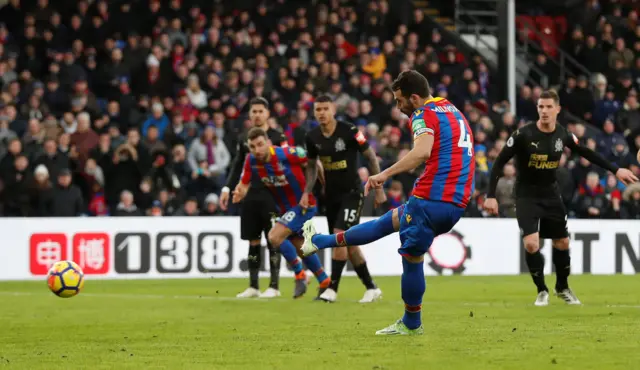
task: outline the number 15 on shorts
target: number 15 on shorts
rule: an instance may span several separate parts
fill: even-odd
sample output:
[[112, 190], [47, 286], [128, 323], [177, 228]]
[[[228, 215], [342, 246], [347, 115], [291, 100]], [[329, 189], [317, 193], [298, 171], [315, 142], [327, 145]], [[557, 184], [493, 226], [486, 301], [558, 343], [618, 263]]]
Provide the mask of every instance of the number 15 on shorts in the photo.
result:
[[353, 209], [344, 209], [344, 221], [348, 223], [351, 223], [355, 221], [357, 217], [357, 210]]

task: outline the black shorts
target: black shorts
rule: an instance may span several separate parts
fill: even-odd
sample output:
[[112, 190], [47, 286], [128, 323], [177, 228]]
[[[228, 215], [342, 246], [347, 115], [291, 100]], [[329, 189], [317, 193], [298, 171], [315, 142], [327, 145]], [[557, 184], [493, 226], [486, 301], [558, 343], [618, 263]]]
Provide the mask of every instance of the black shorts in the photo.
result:
[[538, 232], [541, 239], [562, 239], [569, 236], [567, 225], [567, 212], [563, 202], [560, 196], [554, 196], [552, 197], [535, 198], [525, 197], [516, 199], [516, 216], [521, 233], [523, 237]]
[[266, 193], [252, 195], [248, 194], [242, 204], [241, 211], [241, 240], [260, 240], [263, 232], [267, 235], [272, 226], [272, 221], [277, 215], [277, 211], [275, 202], [270, 194]]
[[340, 196], [333, 195], [328, 195], [325, 197], [326, 211], [326, 216], [328, 221], [329, 231], [331, 234], [334, 229], [347, 230], [360, 222], [361, 213], [364, 197], [362, 191], [354, 191]]

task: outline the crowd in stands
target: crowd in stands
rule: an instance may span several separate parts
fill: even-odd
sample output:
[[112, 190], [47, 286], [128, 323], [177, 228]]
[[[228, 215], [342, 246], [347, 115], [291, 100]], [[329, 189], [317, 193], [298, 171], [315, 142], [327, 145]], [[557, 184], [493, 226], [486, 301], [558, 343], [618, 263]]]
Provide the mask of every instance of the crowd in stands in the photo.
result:
[[[304, 145], [303, 134], [316, 125], [311, 109], [314, 97], [326, 91], [334, 98], [340, 117], [357, 125], [365, 134], [385, 167], [407, 154], [411, 144], [407, 118], [395, 106], [389, 84], [401, 70], [416, 69], [429, 78], [435, 96], [446, 97], [464, 111], [475, 132], [477, 164], [476, 194], [466, 213], [471, 217], [483, 217], [481, 205], [491, 165], [508, 136], [519, 126], [536, 119], [536, 97], [543, 91], [537, 86], [522, 86], [516, 106], [517, 117], [510, 113], [509, 102], [495, 100], [490, 69], [479, 55], [466, 55], [444, 42], [441, 34], [427, 23], [421, 10], [414, 10], [407, 24], [393, 9], [405, 1], [337, 1], [315, 2], [287, 0], [241, 1], [115, 1], [11, 0], [0, 9], [0, 213], [5, 216], [44, 216], [221, 215], [217, 200], [236, 150], [238, 135], [249, 126], [247, 101], [261, 95], [271, 103], [271, 126], [283, 130], [292, 145]], [[603, 131], [593, 138], [579, 121], [565, 121], [583, 142], [620, 164], [640, 171], [634, 154], [640, 145], [640, 114], [636, 90], [640, 77], [637, 12], [613, 7], [592, 28], [572, 31], [566, 49], [587, 61], [602, 60], [602, 65], [588, 65], [595, 73], [593, 81], [582, 77], [559, 82], [562, 104], [570, 112]], [[559, 174], [564, 198], [572, 216], [591, 218], [607, 217], [640, 218], [640, 187], [624, 188], [611, 177], [568, 153]], [[398, 176], [388, 183], [388, 205], [375, 211], [370, 200], [362, 214], [373, 215], [400, 204], [409, 194], [420, 169]], [[498, 191], [504, 217], [512, 215], [515, 168], [508, 165]], [[369, 175], [365, 166], [358, 170], [364, 183]]]

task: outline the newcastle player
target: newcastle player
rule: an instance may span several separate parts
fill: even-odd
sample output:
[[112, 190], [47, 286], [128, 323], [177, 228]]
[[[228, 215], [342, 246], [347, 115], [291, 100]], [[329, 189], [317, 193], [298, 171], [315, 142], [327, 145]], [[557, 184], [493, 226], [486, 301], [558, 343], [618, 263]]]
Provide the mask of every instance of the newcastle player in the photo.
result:
[[516, 184], [516, 217], [521, 231], [526, 252], [526, 262], [538, 292], [535, 306], [547, 306], [549, 301], [549, 295], [544, 276], [544, 259], [539, 249], [539, 240], [546, 238], [552, 239], [553, 251], [552, 258], [556, 271], [555, 294], [569, 304], [580, 304], [579, 300], [569, 287], [568, 282], [570, 267], [569, 240], [567, 226], [567, 212], [561, 197], [556, 179], [556, 170], [565, 147], [597, 165], [614, 173], [619, 180], [626, 184], [638, 181], [631, 171], [610, 163], [597, 153], [579, 144], [578, 139], [571, 133], [557, 123], [557, 117], [560, 111], [559, 98], [555, 91], [546, 91], [540, 95], [537, 105], [539, 120], [515, 131], [496, 160], [491, 172], [490, 187], [483, 207], [491, 214], [498, 215], [498, 204], [495, 197], [496, 186], [504, 165], [514, 156], [518, 174]]
[[[317, 98], [314, 103], [314, 114], [320, 125], [306, 134], [306, 146], [309, 159], [306, 172], [307, 184], [301, 204], [304, 207], [316, 181], [318, 157], [324, 170], [326, 215], [330, 232], [340, 233], [359, 223], [363, 199], [362, 185], [358, 173], [358, 153], [362, 153], [367, 159], [372, 176], [380, 173], [378, 159], [364, 136], [354, 125], [335, 119], [335, 107], [330, 97], [324, 95]], [[348, 259], [351, 261], [358, 276], [367, 289], [360, 303], [369, 303], [381, 298], [382, 293], [372, 280], [363, 255], [359, 246], [334, 248], [332, 257], [331, 286], [317, 297], [323, 301], [334, 302], [337, 298], [337, 293], [342, 273]], [[377, 205], [386, 202], [385, 191], [381, 188], [376, 190], [375, 201]]]
[[[261, 236], [263, 232], [266, 238], [272, 226], [272, 220], [277, 216], [276, 205], [271, 194], [258, 178], [254, 178], [249, 191], [244, 200], [241, 207], [241, 239], [249, 241], [248, 265], [250, 276], [250, 287], [238, 294], [237, 298], [250, 298], [254, 297], [271, 298], [280, 296], [279, 286], [279, 275], [281, 256], [277, 250], [268, 243], [270, 266], [270, 285], [262, 294], [259, 290], [258, 277], [261, 264]], [[253, 126], [260, 128], [266, 132], [272, 144], [278, 146], [286, 146], [287, 140], [282, 133], [269, 127], [267, 122], [269, 118], [269, 105], [266, 99], [258, 97], [250, 100], [249, 118]], [[220, 198], [221, 208], [226, 211], [228, 206], [230, 188], [234, 188], [240, 179], [246, 156], [250, 153], [247, 142], [246, 132], [238, 139], [237, 153], [226, 185], [222, 190]]]

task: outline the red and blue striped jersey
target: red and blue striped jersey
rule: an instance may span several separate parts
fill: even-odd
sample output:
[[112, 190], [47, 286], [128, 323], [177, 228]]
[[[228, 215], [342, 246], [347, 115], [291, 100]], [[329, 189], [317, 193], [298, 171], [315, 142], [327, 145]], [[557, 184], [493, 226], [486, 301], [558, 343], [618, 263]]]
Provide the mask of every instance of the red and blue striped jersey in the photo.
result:
[[[306, 181], [303, 167], [307, 162], [307, 157], [306, 152], [303, 148], [297, 147], [277, 147], [271, 146], [269, 150], [269, 158], [264, 162], [260, 162], [252, 153], [246, 156], [243, 172], [241, 178], [241, 182], [246, 185], [250, 184], [252, 176], [259, 178], [264, 185], [271, 191], [275, 199], [279, 212], [282, 214], [299, 204], [306, 185]], [[309, 206], [316, 206], [316, 201], [314, 195], [309, 193]]]
[[434, 98], [426, 101], [423, 106], [415, 111], [410, 118], [410, 124], [414, 139], [422, 135], [434, 135], [434, 141], [430, 157], [427, 161], [425, 171], [416, 182], [413, 191], [413, 195], [425, 199], [452, 203], [462, 208], [466, 207], [474, 191], [475, 161], [472, 132], [466, 118], [454, 105], [444, 98]]

